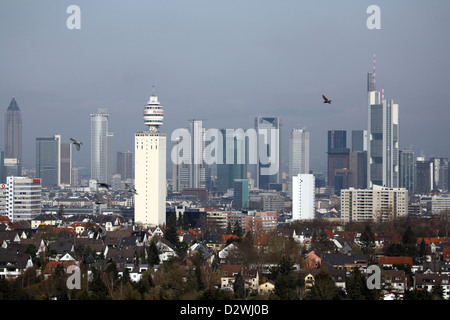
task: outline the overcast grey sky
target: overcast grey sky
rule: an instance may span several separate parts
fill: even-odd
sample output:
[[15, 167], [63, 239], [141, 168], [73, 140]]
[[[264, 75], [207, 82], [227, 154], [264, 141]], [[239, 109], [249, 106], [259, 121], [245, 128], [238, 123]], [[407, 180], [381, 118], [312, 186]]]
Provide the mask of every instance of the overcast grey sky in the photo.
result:
[[[174, 129], [187, 126], [189, 119], [202, 118], [207, 128], [254, 128], [254, 117], [261, 115], [280, 116], [283, 122], [284, 151], [291, 128], [306, 128], [311, 134], [311, 161], [313, 170], [326, 170], [326, 131], [333, 129], [348, 130], [348, 142], [350, 146], [351, 130], [367, 128], [367, 107], [366, 76], [372, 69], [373, 52], [376, 52], [376, 74], [377, 88], [385, 87], [385, 96], [400, 105], [400, 148], [413, 150], [426, 156], [450, 156], [449, 127], [450, 76], [450, 0], [343, 1], [243, 0], [188, 1], [180, 0], [131, 1], [1, 0], [0, 5], [0, 93], [1, 121], [13, 96], [16, 100], [23, 114], [24, 165], [35, 166], [35, 138], [61, 133], [64, 141], [74, 137], [84, 142], [84, 149], [74, 154], [74, 165], [88, 165], [90, 157], [90, 115], [100, 107], [110, 111], [110, 131], [115, 132], [115, 151], [132, 150], [135, 132], [144, 129], [142, 111], [155, 84], [155, 91], [165, 108], [165, 125], [160, 129], [170, 135]], [[65, 23], [70, 16], [65, 9], [73, 4], [81, 8], [81, 30], [69, 30]], [[365, 12], [370, 5], [378, 5], [381, 10], [381, 30], [369, 30], [365, 22], [371, 15]], [[330, 106], [322, 103], [322, 93], [334, 101]], [[0, 131], [0, 147], [4, 147], [4, 132]]]

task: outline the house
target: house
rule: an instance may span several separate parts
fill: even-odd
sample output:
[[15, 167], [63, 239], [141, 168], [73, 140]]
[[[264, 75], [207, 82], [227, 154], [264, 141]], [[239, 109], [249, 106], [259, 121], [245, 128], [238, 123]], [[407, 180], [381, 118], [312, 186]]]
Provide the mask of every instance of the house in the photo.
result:
[[48, 247], [48, 251], [50, 258], [54, 260], [58, 260], [67, 253], [74, 253], [75, 251], [73, 242], [69, 240], [60, 240], [62, 241], [58, 241], [50, 242], [47, 247]]
[[401, 298], [408, 289], [408, 283], [406, 275], [403, 270], [381, 270], [381, 280], [384, 285], [383, 293], [386, 299], [391, 299], [392, 296]]
[[308, 253], [304, 255], [303, 259], [304, 265], [304, 269], [314, 269], [318, 268], [321, 264], [321, 260], [320, 256], [316, 254], [314, 250], [313, 250]]
[[271, 280], [267, 280], [269, 281], [265, 281], [258, 286], [258, 294], [261, 295], [269, 295], [274, 291], [275, 287], [275, 282]]
[[51, 214], [44, 213], [37, 216], [33, 219], [31, 221], [31, 229], [36, 230], [39, 226], [44, 225], [48, 225], [57, 226], [61, 225], [62, 221], [62, 220], [57, 218], [55, 215]]
[[397, 257], [393, 256], [380, 256], [378, 259], [378, 264], [382, 267], [392, 267], [396, 264], [405, 264], [410, 266], [411, 268], [413, 265], [413, 261], [412, 257], [402, 256]]
[[49, 261], [45, 266], [45, 267], [43, 271], [44, 278], [47, 279], [52, 276], [55, 275], [57, 268], [61, 268], [62, 267], [64, 271], [64, 273], [70, 273], [68, 268], [71, 266], [78, 266], [78, 263], [75, 261]]
[[172, 258], [177, 256], [174, 246], [166, 240], [164, 239], [159, 239], [156, 245], [157, 248], [160, 253], [159, 255], [159, 259], [161, 263], [169, 260]]
[[345, 270], [347, 275], [349, 275], [353, 268], [358, 268], [363, 271], [367, 270], [368, 262], [368, 255], [364, 254], [354, 254], [348, 253], [350, 254], [336, 253], [327, 253], [322, 255], [322, 263], [326, 263], [332, 268]]
[[32, 258], [29, 254], [17, 252], [18, 251], [12, 251], [4, 248], [0, 248], [0, 278], [5, 279], [15, 279], [25, 271], [33, 266]]
[[222, 265], [221, 268], [222, 273], [221, 282], [221, 289], [229, 290], [233, 290], [233, 286], [237, 275], [240, 274], [243, 276], [246, 290], [247, 288], [254, 292], [258, 292], [259, 284], [259, 274], [257, 270], [253, 269], [245, 269], [240, 265]]
[[112, 231], [106, 231], [106, 232], [104, 239], [104, 245], [110, 248], [118, 248], [122, 237], [128, 237], [132, 235], [132, 234], [131, 230], [116, 230]]
[[236, 243], [232, 243], [230, 244], [221, 250], [219, 251], [218, 256], [220, 260], [220, 263], [225, 263], [226, 259], [230, 256], [230, 254], [239, 250], [239, 249]]
[[446, 274], [434, 273], [427, 271], [425, 272], [416, 272], [414, 275], [414, 288], [418, 290], [426, 290], [429, 292], [433, 292], [433, 290], [436, 286], [440, 285], [443, 291], [443, 296], [445, 300], [449, 299], [450, 295], [450, 274]]
[[211, 248], [207, 247], [204, 243], [195, 243], [189, 247], [186, 258], [191, 261], [201, 252], [201, 254], [203, 257], [205, 262], [212, 264], [214, 259], [214, 253]]

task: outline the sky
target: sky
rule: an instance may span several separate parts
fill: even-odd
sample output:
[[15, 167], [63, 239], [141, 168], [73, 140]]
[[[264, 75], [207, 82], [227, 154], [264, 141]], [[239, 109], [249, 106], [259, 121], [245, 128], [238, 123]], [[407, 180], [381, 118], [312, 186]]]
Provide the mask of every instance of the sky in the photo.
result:
[[[67, 143], [70, 137], [83, 141], [83, 149], [73, 155], [73, 166], [90, 166], [90, 114], [106, 107], [110, 113], [109, 130], [115, 134], [115, 151], [133, 150], [135, 132], [145, 129], [142, 113], [154, 86], [155, 93], [164, 107], [164, 124], [160, 130], [167, 133], [169, 142], [174, 129], [187, 127], [190, 119], [204, 119], [204, 128], [253, 129], [256, 116], [279, 116], [282, 120], [282, 156], [286, 162], [289, 131], [294, 128], [310, 131], [311, 167], [313, 171], [326, 171], [327, 130], [347, 130], [347, 144], [351, 147], [351, 130], [367, 129], [367, 73], [372, 71], [374, 53], [376, 53], [376, 83], [378, 91], [384, 86], [386, 98], [399, 104], [400, 122], [400, 149], [413, 149], [416, 155], [450, 157], [450, 111], [450, 36], [450, 0], [401, 0], [391, 1], [369, 0], [307, 0], [190, 0], [135, 0], [129, 1], [107, 0], [1, 0], [0, 8], [0, 124], [12, 97], [16, 99], [23, 116], [23, 148], [24, 166], [35, 167], [35, 137], [48, 137], [59, 133]], [[80, 9], [80, 29], [68, 29], [67, 22], [73, 15], [66, 8], [76, 4]], [[369, 29], [366, 22], [374, 14], [366, 9], [373, 4], [380, 8], [380, 29]], [[323, 93], [333, 101], [331, 105], [321, 103]], [[0, 130], [0, 148], [4, 149], [4, 133]]]

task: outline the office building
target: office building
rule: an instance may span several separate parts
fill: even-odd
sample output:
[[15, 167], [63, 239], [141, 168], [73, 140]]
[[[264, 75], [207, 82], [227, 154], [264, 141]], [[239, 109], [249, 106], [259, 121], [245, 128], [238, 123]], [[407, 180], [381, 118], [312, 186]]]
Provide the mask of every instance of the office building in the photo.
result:
[[36, 138], [36, 177], [41, 179], [41, 186], [60, 186], [61, 176], [60, 168], [61, 164], [61, 135], [55, 135], [52, 137], [40, 137]]
[[233, 200], [233, 208], [238, 209], [247, 209], [249, 206], [249, 180], [247, 179], [235, 179], [234, 182], [233, 189], [234, 187]]
[[362, 152], [367, 151], [367, 143], [368, 131], [366, 130], [352, 130], [352, 152]]
[[310, 160], [310, 133], [302, 129], [292, 129], [289, 139], [289, 177], [291, 178], [299, 174], [310, 174], [309, 158]]
[[121, 181], [126, 181], [133, 180], [133, 153], [129, 151], [121, 151], [116, 153], [116, 173], [120, 175], [121, 179]]
[[368, 78], [368, 113], [368, 133], [367, 137], [368, 141], [367, 145], [368, 151], [367, 185], [370, 189], [374, 185], [396, 188], [399, 183], [399, 166], [398, 168], [399, 154], [399, 106], [391, 99], [384, 99], [384, 87], [381, 92], [376, 91], [374, 75], [369, 73]]
[[440, 190], [442, 192], [446, 192], [450, 189], [448, 189], [449, 183], [448, 179], [449, 175], [448, 168], [448, 158], [436, 157], [430, 157], [430, 161], [433, 167], [432, 169], [433, 171], [433, 184], [432, 189], [436, 190]]
[[314, 219], [315, 215], [315, 180], [313, 174], [300, 174], [292, 177], [292, 220], [307, 220]]
[[113, 172], [113, 139], [114, 133], [109, 132], [108, 121], [110, 115], [106, 109], [102, 108], [99, 108], [97, 113], [90, 114], [91, 118], [91, 179], [95, 180], [100, 183], [111, 183]]
[[415, 164], [415, 194], [426, 194], [430, 193], [433, 187], [433, 164], [429, 161], [422, 157], [417, 157]]
[[339, 194], [340, 190], [348, 186], [349, 166], [349, 156], [350, 150], [347, 146], [347, 139], [345, 130], [328, 130], [328, 146], [327, 150], [328, 158], [328, 186], [334, 189], [334, 194]]
[[409, 203], [408, 191], [404, 188], [389, 188], [376, 185], [369, 189], [356, 189], [352, 188], [341, 190], [341, 218], [342, 222], [375, 221], [373, 222], [389, 221], [396, 218], [406, 216], [408, 212], [408, 201]]
[[156, 95], [152, 94], [149, 99], [147, 104], [144, 108], [144, 123], [148, 127], [146, 131], [137, 132], [135, 135], [135, 188], [137, 192], [135, 196], [135, 204], [134, 221], [145, 226], [157, 226], [165, 224], [166, 218], [166, 133], [159, 132], [159, 128], [163, 123], [164, 113], [163, 108]]
[[415, 158], [413, 150], [399, 150], [399, 187], [407, 189], [410, 194], [413, 194], [415, 190]]
[[282, 179], [281, 178], [281, 156], [282, 152], [281, 147], [281, 119], [278, 117], [255, 117], [255, 128], [257, 136], [257, 146], [256, 151], [258, 156], [256, 163], [256, 187], [265, 190], [269, 190], [270, 183], [281, 183]]
[[220, 193], [225, 193], [229, 189], [234, 188], [234, 181], [237, 179], [245, 179], [247, 175], [247, 167], [246, 154], [247, 150], [245, 142], [245, 137], [243, 133], [238, 131], [221, 129], [220, 131], [222, 139], [222, 146], [221, 161], [217, 165], [217, 191]]
[[15, 98], [12, 98], [8, 108], [5, 115], [4, 126], [5, 150], [4, 157], [10, 159], [16, 159], [15, 162], [18, 170], [17, 174], [20, 175], [21, 174], [22, 160], [22, 115]]

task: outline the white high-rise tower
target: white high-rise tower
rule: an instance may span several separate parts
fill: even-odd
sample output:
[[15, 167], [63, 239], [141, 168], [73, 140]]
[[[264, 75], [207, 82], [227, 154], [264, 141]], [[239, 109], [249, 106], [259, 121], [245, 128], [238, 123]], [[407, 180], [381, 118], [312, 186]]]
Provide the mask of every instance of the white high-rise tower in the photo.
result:
[[152, 94], [143, 112], [144, 123], [148, 126], [148, 130], [139, 132], [135, 134], [135, 188], [137, 193], [135, 196], [135, 223], [139, 223], [145, 226], [156, 226], [165, 224], [166, 218], [166, 135], [158, 131], [163, 122], [164, 115], [163, 108], [160, 104], [156, 95]]

